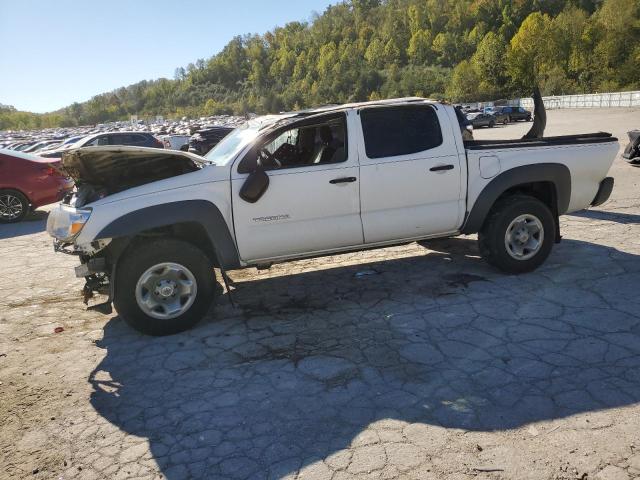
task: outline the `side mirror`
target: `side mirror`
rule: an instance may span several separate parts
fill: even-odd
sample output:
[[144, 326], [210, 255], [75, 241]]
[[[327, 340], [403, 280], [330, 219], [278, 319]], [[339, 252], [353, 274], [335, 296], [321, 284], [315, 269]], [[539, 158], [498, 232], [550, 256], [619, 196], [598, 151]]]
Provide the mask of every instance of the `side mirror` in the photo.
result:
[[259, 167], [251, 173], [249, 175], [242, 186], [239, 193], [240, 198], [250, 203], [255, 203], [263, 196], [269, 185], [269, 177], [265, 171]]

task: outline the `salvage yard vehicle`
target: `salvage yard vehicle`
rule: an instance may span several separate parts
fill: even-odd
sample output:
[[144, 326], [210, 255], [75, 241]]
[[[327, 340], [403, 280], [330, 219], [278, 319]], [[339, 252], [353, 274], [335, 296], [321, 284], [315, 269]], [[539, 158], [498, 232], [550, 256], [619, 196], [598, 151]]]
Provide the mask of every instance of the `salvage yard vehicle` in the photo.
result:
[[9, 150], [0, 150], [0, 223], [13, 223], [18, 222], [25, 218], [29, 211], [38, 207], [56, 202], [73, 189], [73, 181], [64, 175], [56, 168], [61, 162], [47, 160], [32, 154]]
[[195, 132], [189, 141], [188, 151], [192, 153], [204, 156], [226, 136], [233, 130], [233, 128], [224, 126], [213, 126], [204, 128]]
[[468, 113], [466, 118], [470, 121], [474, 128], [477, 128], [485, 126], [491, 128], [493, 128], [496, 124], [496, 119], [493, 114], [489, 113], [475, 112], [477, 113]]
[[90, 146], [117, 145], [123, 145], [143, 147], [164, 148], [164, 144], [160, 140], [150, 133], [146, 132], [128, 131], [121, 131], [117, 132], [112, 132], [90, 135], [76, 142], [71, 148], [78, 148]]
[[164, 135], [159, 138], [164, 143], [164, 148], [168, 149], [179, 150], [184, 150], [183, 147], [188, 147], [189, 141], [191, 137], [188, 135]]
[[495, 108], [495, 115], [506, 116], [506, 120], [505, 123], [509, 123], [513, 121], [520, 121], [518, 120], [530, 121], [532, 120], [532, 116], [531, 112], [521, 107], [504, 106], [500, 106]]
[[625, 148], [623, 154], [623, 158], [628, 162], [632, 164], [636, 164], [640, 162], [640, 130], [633, 130], [628, 132], [629, 142]]
[[77, 191], [49, 214], [47, 229], [57, 250], [80, 256], [76, 276], [86, 278], [85, 299], [98, 292], [110, 295], [106, 303], [89, 307], [110, 314], [112, 302], [125, 321], [143, 333], [162, 335], [176, 333], [192, 326], [206, 313], [216, 292], [214, 267], [219, 267], [226, 283], [226, 270], [253, 266], [264, 268], [277, 262], [411, 242], [424, 239], [477, 233], [481, 255], [492, 265], [512, 275], [530, 271], [543, 263], [560, 237], [558, 216], [605, 202], [613, 189], [613, 178], [606, 176], [618, 150], [618, 141], [607, 132], [521, 140], [463, 140], [461, 126], [453, 106], [418, 98], [405, 98], [326, 107], [255, 118], [228, 135], [204, 158], [184, 152], [124, 147], [98, 147], [68, 151], [63, 157], [63, 169], [76, 181]]

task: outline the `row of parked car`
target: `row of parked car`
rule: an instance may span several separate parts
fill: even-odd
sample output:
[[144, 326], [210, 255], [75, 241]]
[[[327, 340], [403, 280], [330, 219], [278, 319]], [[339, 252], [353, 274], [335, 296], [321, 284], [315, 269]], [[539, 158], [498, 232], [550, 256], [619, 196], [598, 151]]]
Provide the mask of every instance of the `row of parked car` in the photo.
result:
[[531, 121], [533, 117], [531, 112], [522, 107], [508, 106], [499, 106], [495, 107], [490, 107], [483, 110], [473, 109], [462, 109], [467, 118], [474, 128], [485, 127], [492, 128], [498, 124], [508, 124], [512, 122], [523, 121]]
[[197, 120], [189, 120], [185, 118], [179, 121], [150, 123], [136, 122], [115, 122], [88, 127], [49, 129], [37, 131], [14, 131], [0, 132], [0, 149], [12, 150], [35, 154], [48, 158], [59, 158], [66, 149], [102, 145], [124, 145], [176, 149], [204, 155], [221, 138], [244, 121], [245, 117], [222, 116], [204, 117]]
[[34, 208], [61, 200], [74, 187], [73, 182], [59, 169], [62, 153], [74, 149], [96, 146], [123, 146], [146, 147], [187, 151], [199, 155], [204, 155], [245, 119], [241, 117], [217, 116], [192, 121], [184, 119], [179, 122], [145, 124], [141, 122], [117, 122], [89, 127], [81, 127], [69, 129], [52, 129], [29, 132], [0, 132], [0, 223], [11, 223], [20, 221]]

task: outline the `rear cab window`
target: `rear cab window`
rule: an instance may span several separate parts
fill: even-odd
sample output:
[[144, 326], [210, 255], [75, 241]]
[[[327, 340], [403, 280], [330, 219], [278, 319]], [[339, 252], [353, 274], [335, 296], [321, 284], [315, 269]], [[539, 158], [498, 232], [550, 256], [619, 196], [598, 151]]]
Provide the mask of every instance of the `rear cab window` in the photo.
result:
[[374, 159], [406, 155], [417, 153], [435, 148], [443, 144], [442, 130], [435, 109], [429, 105], [405, 105], [403, 106], [367, 108], [360, 112], [366, 154], [369, 159]]

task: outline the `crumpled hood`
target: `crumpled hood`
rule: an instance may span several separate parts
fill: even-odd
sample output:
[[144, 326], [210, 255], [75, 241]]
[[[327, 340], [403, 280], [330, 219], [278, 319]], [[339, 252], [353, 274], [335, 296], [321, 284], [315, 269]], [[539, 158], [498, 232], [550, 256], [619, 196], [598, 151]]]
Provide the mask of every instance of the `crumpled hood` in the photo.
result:
[[107, 194], [111, 194], [148, 183], [184, 174], [198, 170], [207, 163], [199, 156], [185, 152], [152, 148], [117, 146], [100, 146], [71, 149], [63, 153], [61, 169], [75, 181], [77, 185], [87, 185], [104, 188]]

